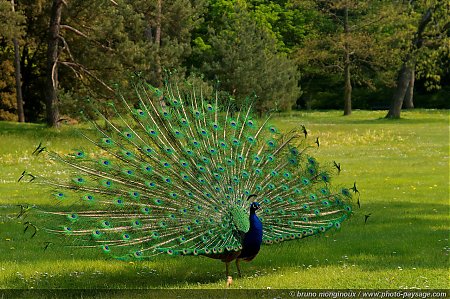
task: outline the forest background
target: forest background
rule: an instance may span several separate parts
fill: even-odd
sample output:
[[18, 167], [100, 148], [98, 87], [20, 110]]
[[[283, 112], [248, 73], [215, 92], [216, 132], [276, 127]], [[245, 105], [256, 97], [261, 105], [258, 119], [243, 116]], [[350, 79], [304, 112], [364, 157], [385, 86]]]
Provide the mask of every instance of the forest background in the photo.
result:
[[450, 61], [450, 42], [449, 1], [425, 0], [420, 1], [294, 0], [265, 1], [221, 0], [96, 0], [88, 1], [0, 0], [0, 120], [18, 120], [22, 122], [45, 122], [50, 126], [58, 126], [62, 120], [77, 119], [88, 98], [99, 104], [113, 99], [117, 89], [127, 90], [137, 78], [160, 88], [168, 78], [201, 89], [207, 97], [219, 89], [221, 98], [239, 105], [250, 98], [259, 113], [297, 109], [342, 109], [345, 115], [351, 114], [352, 109], [387, 109], [387, 118], [400, 118], [401, 108], [450, 108]]

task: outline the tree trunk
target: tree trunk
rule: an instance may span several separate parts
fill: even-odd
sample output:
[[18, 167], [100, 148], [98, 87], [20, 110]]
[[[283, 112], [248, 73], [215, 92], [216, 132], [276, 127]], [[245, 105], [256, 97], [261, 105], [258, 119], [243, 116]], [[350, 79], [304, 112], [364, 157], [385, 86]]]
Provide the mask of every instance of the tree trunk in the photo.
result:
[[57, 89], [58, 83], [58, 66], [59, 44], [59, 40], [61, 16], [63, 1], [61, 0], [53, 0], [51, 11], [49, 29], [47, 56], [47, 69], [46, 92], [46, 106], [47, 124], [52, 127], [56, 127], [59, 126], [59, 113]]
[[413, 99], [414, 92], [415, 74], [415, 69], [413, 68], [411, 68], [411, 76], [407, 89], [403, 104], [403, 107], [407, 109], [412, 109], [414, 108]]
[[[352, 92], [351, 78], [350, 69], [350, 63], [346, 61], [345, 63], [344, 70], [345, 83], [344, 92], [344, 115], [350, 115], [352, 112], [351, 94]], [[346, 53], [346, 57], [348, 58], [348, 53]]]
[[[425, 29], [431, 20], [432, 14], [435, 8], [428, 8], [426, 12], [422, 16], [421, 20], [419, 23], [417, 31], [415, 37], [412, 41], [412, 46], [405, 60], [399, 73], [397, 84], [391, 103], [390, 108], [385, 118], [400, 118], [401, 109], [414, 70], [414, 61], [415, 57], [413, 57], [414, 51], [421, 48], [423, 44], [422, 36]], [[413, 83], [411, 87], [413, 89]]]
[[344, 92], [344, 115], [350, 115], [352, 112], [351, 98], [352, 88], [351, 82], [350, 63], [350, 51], [348, 41], [349, 30], [348, 21], [348, 8], [349, 7], [345, 6], [344, 11], [344, 31], [345, 35], [344, 52], [344, 79], [345, 83]]
[[411, 74], [412, 74], [410, 65], [408, 67], [408, 61], [403, 63], [403, 64], [398, 77], [398, 82], [391, 103], [390, 108], [385, 118], [400, 118], [401, 109], [405, 96], [409, 84], [411, 79]]
[[[24, 106], [22, 94], [21, 73], [20, 63], [19, 46], [18, 41], [16, 37], [13, 38], [14, 50], [14, 55], [15, 53], [14, 60], [15, 70], [16, 92], [17, 105], [18, 121], [20, 122], [25, 122], [24, 111]], [[15, 7], [14, 0], [11, 0], [12, 11], [15, 12]]]
[[157, 0], [156, 30], [155, 37], [155, 42], [157, 47], [156, 56], [156, 74], [157, 86], [160, 87], [162, 86], [162, 73], [161, 58], [160, 54], [161, 40], [161, 26], [162, 4], [162, 0]]

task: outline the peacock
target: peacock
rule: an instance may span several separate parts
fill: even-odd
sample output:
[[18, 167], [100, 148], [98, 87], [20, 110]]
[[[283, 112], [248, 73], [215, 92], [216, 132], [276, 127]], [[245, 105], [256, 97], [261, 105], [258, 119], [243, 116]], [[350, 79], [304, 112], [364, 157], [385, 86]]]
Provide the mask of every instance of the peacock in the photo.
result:
[[230, 275], [229, 264], [234, 261], [241, 277], [240, 261], [253, 261], [263, 245], [304, 238], [340, 228], [342, 222], [352, 214], [352, 188], [332, 187], [330, 182], [333, 175], [340, 171], [340, 164], [322, 165], [308, 152], [320, 145], [318, 137], [312, 144], [308, 142], [308, 130], [303, 126], [283, 134], [271, 121], [271, 114], [261, 119], [254, 117], [251, 101], [239, 109], [222, 103], [217, 93], [207, 98], [201, 90], [181, 91], [178, 84], [168, 82], [160, 89], [142, 81], [133, 88], [134, 99], [130, 100], [118, 93], [119, 104], [107, 103], [108, 113], [95, 110], [96, 117], [88, 117], [93, 129], [81, 133], [93, 146], [92, 151], [76, 146], [70, 154], [60, 155], [39, 145], [34, 153], [44, 152], [48, 158], [64, 166], [65, 172], [57, 177], [47, 177], [23, 172], [21, 178], [28, 177], [30, 182], [50, 186], [53, 204], [45, 209], [38, 206], [30, 208], [21, 207], [20, 216], [36, 210], [38, 217], [25, 223], [35, 229], [42, 226], [46, 232], [64, 236], [71, 245], [98, 248], [110, 257], [125, 261], [151, 259], [161, 254], [205, 256], [223, 261], [226, 266], [226, 277]]

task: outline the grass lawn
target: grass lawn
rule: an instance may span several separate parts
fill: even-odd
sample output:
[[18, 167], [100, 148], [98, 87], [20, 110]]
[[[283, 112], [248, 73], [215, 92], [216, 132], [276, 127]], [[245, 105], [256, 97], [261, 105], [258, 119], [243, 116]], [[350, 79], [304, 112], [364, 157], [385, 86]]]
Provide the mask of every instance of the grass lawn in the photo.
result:
[[[361, 193], [361, 209], [355, 208], [353, 217], [344, 222], [340, 231], [314, 237], [264, 247], [254, 261], [241, 265], [245, 276], [239, 279], [235, 273], [232, 288], [280, 289], [331, 288], [449, 289], [449, 111], [416, 110], [402, 113], [403, 119], [392, 121], [382, 119], [386, 112], [355, 111], [350, 117], [342, 117], [340, 111], [318, 112], [295, 112], [278, 116], [273, 121], [284, 131], [303, 124], [308, 128], [312, 143], [317, 135], [321, 142], [320, 149], [313, 153], [321, 162], [337, 160], [342, 166], [342, 173], [333, 182], [351, 187], [355, 180]], [[49, 203], [49, 196], [36, 185], [16, 183], [24, 168], [36, 173], [58, 174], [59, 166], [30, 155], [40, 141], [50, 149], [63, 153], [88, 142], [76, 136], [72, 127], [64, 127], [60, 130], [48, 129], [41, 125], [0, 122], [0, 289], [54, 289], [58, 288], [81, 289], [138, 289], [155, 288], [224, 289], [224, 265], [219, 261], [201, 257], [177, 257], [161, 256], [154, 260], [136, 263], [106, 260], [100, 250], [84, 250], [53, 246], [44, 251], [44, 242], [50, 238], [42, 231], [30, 240], [30, 232], [24, 234], [21, 220], [16, 218], [19, 203]], [[368, 221], [364, 223], [365, 215], [370, 214]]]

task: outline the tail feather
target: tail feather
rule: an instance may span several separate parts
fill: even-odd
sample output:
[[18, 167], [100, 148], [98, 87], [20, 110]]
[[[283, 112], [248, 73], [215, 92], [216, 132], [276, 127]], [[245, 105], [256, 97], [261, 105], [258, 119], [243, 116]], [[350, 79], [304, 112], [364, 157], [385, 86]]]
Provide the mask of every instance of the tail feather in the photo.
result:
[[64, 157], [50, 151], [49, 157], [73, 170], [69, 180], [40, 178], [40, 182], [50, 185], [59, 205], [41, 212], [56, 227], [48, 228], [50, 232], [71, 235], [79, 246], [100, 246], [104, 251], [119, 259], [151, 257], [162, 253], [199, 255], [239, 251], [243, 248], [236, 232], [247, 229], [249, 195], [256, 194], [262, 209], [259, 215], [264, 225], [263, 241], [267, 244], [291, 239], [300, 238], [338, 228], [351, 212], [349, 189], [333, 190], [330, 183], [331, 173], [306, 152], [313, 146], [308, 144], [304, 128], [283, 134], [266, 118], [260, 123], [251, 116], [252, 106], [248, 105], [234, 114], [229, 107], [220, 110], [217, 94], [210, 102], [193, 89], [190, 95], [183, 95], [176, 85], [168, 83], [162, 91], [145, 84], [136, 85], [136, 107], [119, 95], [125, 114], [113, 104], [108, 105], [114, 114], [110, 118], [96, 111], [104, 127], [92, 120], [93, 132], [82, 134], [99, 149], [91, 154], [79, 149]]

